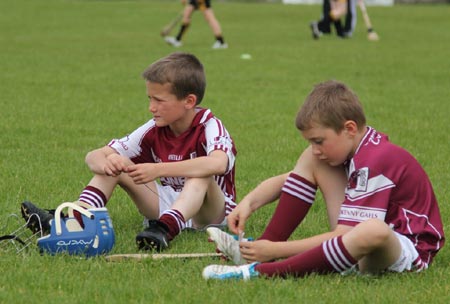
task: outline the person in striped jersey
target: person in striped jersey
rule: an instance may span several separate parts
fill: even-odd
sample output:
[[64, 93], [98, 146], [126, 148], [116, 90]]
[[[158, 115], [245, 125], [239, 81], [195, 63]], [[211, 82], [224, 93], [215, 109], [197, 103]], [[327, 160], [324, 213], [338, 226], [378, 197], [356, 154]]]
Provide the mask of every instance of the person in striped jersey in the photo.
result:
[[[251, 263], [237, 266], [221, 265], [210, 265], [203, 270], [204, 279], [224, 279], [235, 278], [248, 279], [259, 276], [272, 277], [304, 276], [313, 273], [349, 273], [353, 272], [370, 273], [421, 271], [427, 269], [445, 242], [442, 220], [432, 185], [424, 169], [410, 153], [389, 141], [387, 136], [366, 125], [366, 120], [360, 100], [345, 84], [335, 81], [328, 81], [317, 85], [309, 95], [297, 114], [296, 125], [302, 135], [310, 144], [299, 160], [294, 170], [287, 175], [268, 180], [274, 188], [268, 189], [268, 183], [262, 188], [258, 187], [247, 196], [227, 218], [231, 231], [238, 233], [244, 230], [245, 222], [255, 209], [279, 197], [279, 203], [269, 224], [259, 240], [252, 242], [241, 242], [239, 252], [241, 259], [233, 257], [233, 261], [244, 260]], [[331, 227], [330, 231], [300, 240], [285, 241], [306, 214], [314, 200], [317, 187], [324, 193], [327, 206], [331, 206], [327, 199], [343, 199], [329, 210]], [[223, 247], [226, 239], [222, 236], [214, 240]], [[344, 178], [335, 172], [336, 169], [346, 174]]]
[[[168, 247], [170, 241], [186, 228], [200, 229], [210, 225], [226, 226], [226, 216], [235, 206], [236, 193], [235, 184], [235, 158], [237, 153], [233, 139], [221, 121], [209, 109], [200, 107], [206, 89], [206, 80], [203, 65], [194, 55], [182, 52], [175, 52], [151, 64], [143, 73], [149, 100], [149, 110], [153, 117], [128, 135], [118, 139], [113, 139], [105, 146], [87, 153], [86, 163], [94, 175], [79, 197], [79, 201], [96, 208], [105, 207], [117, 185], [121, 186], [129, 195], [145, 219], [145, 229], [135, 237], [139, 249], [161, 251]], [[42, 226], [48, 230], [51, 214], [29, 202], [23, 202], [22, 211], [26, 220], [35, 212], [44, 220]]]

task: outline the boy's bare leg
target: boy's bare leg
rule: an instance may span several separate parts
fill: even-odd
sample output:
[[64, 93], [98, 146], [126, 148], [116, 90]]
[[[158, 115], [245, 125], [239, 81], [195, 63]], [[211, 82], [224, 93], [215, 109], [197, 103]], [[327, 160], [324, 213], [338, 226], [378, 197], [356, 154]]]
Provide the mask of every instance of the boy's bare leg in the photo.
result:
[[195, 226], [199, 228], [207, 225], [220, 223], [224, 219], [225, 213], [225, 201], [223, 193], [215, 181], [213, 177], [208, 177], [204, 178], [191, 178], [186, 180], [183, 189], [178, 198], [173, 204], [172, 209], [175, 209], [181, 212], [186, 220], [191, 219], [192, 218]]
[[401, 254], [402, 248], [400, 242], [392, 229], [384, 222], [380, 220], [373, 219], [360, 223], [347, 233], [343, 235], [342, 240], [349, 253], [358, 261], [360, 272], [376, 273], [386, 269], [397, 261]]
[[336, 226], [340, 207], [344, 199], [346, 180], [345, 172], [343, 167], [333, 167], [322, 161], [313, 155], [311, 147], [308, 147], [300, 156], [293, 170], [292, 170], [284, 184], [277, 207], [268, 225], [260, 238], [273, 241], [286, 241], [306, 215], [315, 198], [317, 188], [319, 186], [326, 202], [329, 222], [332, 231]]
[[306, 179], [311, 181], [318, 186], [321, 192], [327, 208], [327, 213], [330, 227], [330, 231], [336, 228], [341, 205], [345, 198], [345, 190], [347, 183], [347, 177], [343, 166], [331, 166], [314, 156], [310, 145], [302, 154], [293, 172], [298, 172], [298, 174], [305, 177]]
[[123, 173], [118, 176], [114, 177], [103, 175], [95, 175], [87, 185], [95, 187], [102, 191], [108, 200], [111, 196], [116, 185], [120, 185], [128, 194], [135, 204], [141, 214], [150, 219], [159, 217], [159, 199], [158, 192], [154, 181], [145, 185], [141, 184], [139, 185], [134, 183], [132, 179], [125, 173]]
[[193, 13], [195, 9], [192, 5], [186, 5], [184, 10], [183, 11], [183, 15], [181, 25], [177, 34], [175, 37], [170, 37], [172, 36], [165, 37], [166, 42], [176, 47], [181, 46], [180, 40], [181, 42], [182, 38], [186, 32], [190, 25], [191, 21], [191, 16]]
[[213, 10], [211, 9], [205, 9], [203, 12], [204, 17], [208, 23], [215, 37], [219, 37], [222, 36], [222, 30], [220, 25], [217, 19], [214, 14]]
[[224, 196], [212, 176], [206, 178], [191, 178], [186, 180], [183, 189], [173, 204], [170, 209], [164, 211], [157, 221], [149, 221], [149, 227], [137, 235], [136, 240], [139, 248], [144, 249], [153, 249], [159, 251], [166, 249], [169, 245], [169, 242], [179, 234], [185, 227], [187, 220], [192, 219], [195, 228], [200, 228], [208, 224], [219, 223], [224, 220], [225, 210], [225, 203]]
[[195, 9], [195, 7], [191, 5], [187, 5], [184, 10], [183, 12], [183, 16], [182, 23], [185, 24], [189, 24], [191, 21], [191, 17]]

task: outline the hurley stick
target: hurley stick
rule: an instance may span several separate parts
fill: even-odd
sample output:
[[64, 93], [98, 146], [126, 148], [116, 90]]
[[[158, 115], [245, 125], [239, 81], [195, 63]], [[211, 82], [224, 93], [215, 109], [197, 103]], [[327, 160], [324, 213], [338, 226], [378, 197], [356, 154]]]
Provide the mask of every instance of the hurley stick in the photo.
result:
[[178, 15], [165, 26], [163, 28], [160, 33], [162, 37], [164, 37], [170, 34], [170, 33], [173, 29], [181, 20], [183, 16], [183, 12], [180, 12]]
[[219, 253], [189, 253], [187, 254], [118, 254], [108, 255], [105, 257], [106, 261], [113, 262], [118, 262], [128, 260], [141, 261], [146, 260], [175, 259], [186, 259], [211, 257], [214, 258], [220, 257], [223, 255]]
[[371, 41], [377, 41], [379, 40], [379, 36], [378, 35], [374, 30], [368, 14], [367, 9], [365, 5], [364, 0], [358, 0], [358, 4], [361, 10], [365, 25], [367, 29], [368, 34], [367, 35], [367, 39]]

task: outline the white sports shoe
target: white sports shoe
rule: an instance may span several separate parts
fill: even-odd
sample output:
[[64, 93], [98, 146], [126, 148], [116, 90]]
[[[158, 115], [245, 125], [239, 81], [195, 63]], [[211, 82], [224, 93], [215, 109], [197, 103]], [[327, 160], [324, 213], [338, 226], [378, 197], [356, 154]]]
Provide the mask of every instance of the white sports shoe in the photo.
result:
[[164, 38], [164, 39], [168, 44], [178, 48], [182, 46], [182, 42], [178, 40], [175, 37], [169, 36], [165, 37]]
[[237, 240], [231, 235], [215, 227], [210, 227], [206, 229], [206, 231], [212, 241], [213, 240], [215, 242], [218, 250], [229, 259], [232, 260], [235, 265], [241, 265], [247, 263], [242, 257], [240, 251], [239, 245], [239, 241]]
[[226, 49], [228, 48], [228, 44], [226, 43], [221, 43], [221, 42], [217, 40], [214, 44], [213, 43], [212, 49]]
[[318, 27], [318, 23], [316, 22], [311, 22], [310, 24], [310, 28], [312, 32], [312, 35], [313, 39], [317, 40], [318, 39], [322, 36], [322, 32], [320, 31]]
[[210, 265], [204, 268], [202, 274], [203, 278], [207, 280], [212, 279], [224, 280], [231, 279], [242, 279], [246, 281], [252, 278], [259, 276], [259, 272], [255, 271], [255, 266], [260, 263], [257, 262], [253, 262], [255, 263], [238, 266], [220, 265]]

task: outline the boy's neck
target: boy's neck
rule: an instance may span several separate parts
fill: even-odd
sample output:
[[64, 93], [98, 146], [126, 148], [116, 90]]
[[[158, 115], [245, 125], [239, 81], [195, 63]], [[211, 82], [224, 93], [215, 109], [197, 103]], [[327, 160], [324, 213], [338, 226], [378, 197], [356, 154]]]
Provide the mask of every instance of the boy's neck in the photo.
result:
[[357, 132], [354, 139], [354, 146], [351, 157], [353, 157], [356, 152], [361, 144], [362, 141], [366, 134], [369, 130], [369, 129], [366, 125], [365, 127]]
[[195, 117], [197, 112], [195, 108], [190, 111], [188, 111], [184, 117], [168, 126], [175, 136], [178, 137], [190, 128]]

